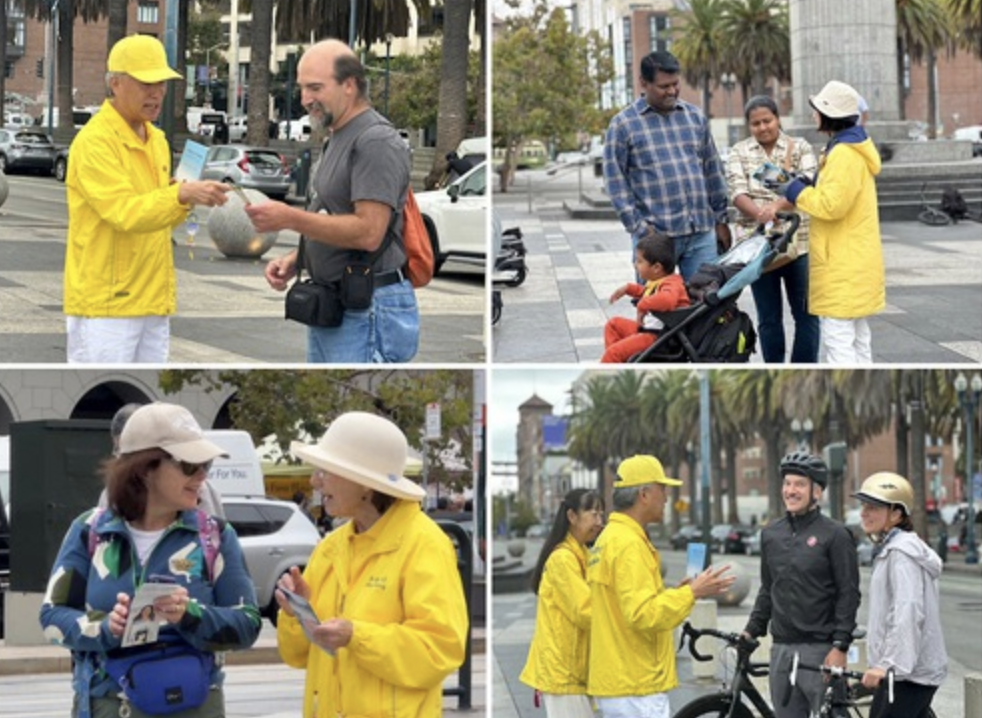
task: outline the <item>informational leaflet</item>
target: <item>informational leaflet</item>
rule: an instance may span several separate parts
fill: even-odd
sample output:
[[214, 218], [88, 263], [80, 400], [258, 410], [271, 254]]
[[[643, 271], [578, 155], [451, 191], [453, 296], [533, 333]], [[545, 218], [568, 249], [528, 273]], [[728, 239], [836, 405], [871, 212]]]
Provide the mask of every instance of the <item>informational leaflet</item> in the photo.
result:
[[686, 576], [690, 578], [694, 578], [700, 574], [705, 569], [706, 553], [707, 547], [705, 543], [697, 542], [690, 542], [687, 546], [687, 555]]
[[206, 146], [191, 140], [187, 140], [185, 144], [175, 175], [175, 179], [179, 181], [192, 181], [200, 179], [204, 168], [208, 150]]
[[157, 617], [154, 602], [163, 597], [171, 595], [175, 588], [174, 584], [149, 582], [141, 585], [131, 601], [128, 617], [121, 643], [122, 648], [152, 643], [157, 640], [161, 619]]
[[[303, 630], [308, 639], [312, 644], [317, 645], [312, 631], [313, 627], [321, 623], [313, 608], [307, 600], [301, 596], [282, 587], [277, 587], [277, 590], [282, 591], [300, 623]], [[331, 656], [335, 656], [335, 652], [326, 648], [320, 647]]]

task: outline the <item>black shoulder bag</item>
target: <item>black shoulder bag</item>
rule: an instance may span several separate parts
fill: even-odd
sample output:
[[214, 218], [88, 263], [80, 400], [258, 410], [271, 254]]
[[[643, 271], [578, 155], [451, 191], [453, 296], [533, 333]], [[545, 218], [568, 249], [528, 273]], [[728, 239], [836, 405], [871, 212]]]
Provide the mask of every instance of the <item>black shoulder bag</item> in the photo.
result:
[[310, 278], [302, 279], [304, 268], [303, 260], [305, 239], [301, 236], [298, 250], [296, 279], [287, 292], [285, 304], [285, 318], [310, 326], [330, 328], [341, 326], [345, 309], [341, 301], [341, 294], [337, 285], [318, 284]]

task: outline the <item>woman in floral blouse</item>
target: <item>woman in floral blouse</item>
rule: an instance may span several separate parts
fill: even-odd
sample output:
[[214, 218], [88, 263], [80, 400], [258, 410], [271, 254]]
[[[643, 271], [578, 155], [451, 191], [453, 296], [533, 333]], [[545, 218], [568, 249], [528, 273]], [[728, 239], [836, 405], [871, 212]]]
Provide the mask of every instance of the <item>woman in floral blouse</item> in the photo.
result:
[[[730, 151], [727, 166], [727, 179], [731, 202], [739, 211], [735, 240], [739, 242], [751, 235], [758, 226], [775, 220], [774, 202], [780, 198], [752, 176], [766, 161], [797, 174], [813, 177], [818, 166], [812, 147], [802, 138], [792, 138], [783, 132], [777, 105], [770, 97], [756, 96], [749, 100], [745, 108], [745, 117], [752, 136], [736, 144]], [[751, 285], [758, 316], [758, 329], [764, 361], [770, 363], [783, 363], [787, 355], [783, 319], [782, 284], [796, 325], [790, 359], [792, 363], [817, 363], [820, 338], [819, 319], [808, 312], [808, 217], [804, 216], [787, 255], [776, 258], [772, 269]]]

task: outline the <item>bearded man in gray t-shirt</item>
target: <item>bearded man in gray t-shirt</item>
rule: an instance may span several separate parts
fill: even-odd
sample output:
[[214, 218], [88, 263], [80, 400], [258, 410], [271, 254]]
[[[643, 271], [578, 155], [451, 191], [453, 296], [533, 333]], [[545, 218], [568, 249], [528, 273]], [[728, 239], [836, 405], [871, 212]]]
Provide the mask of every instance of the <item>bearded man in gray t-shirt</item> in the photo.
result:
[[[407, 259], [402, 244], [403, 210], [410, 179], [410, 157], [407, 147], [390, 123], [373, 109], [368, 101], [364, 67], [347, 45], [334, 39], [315, 43], [299, 60], [298, 75], [302, 102], [313, 122], [321, 122], [330, 132], [330, 139], [311, 176], [312, 194], [306, 211], [277, 202], [250, 205], [245, 208], [258, 232], [292, 229], [302, 234], [303, 268], [317, 284], [338, 285], [347, 266], [359, 262], [370, 262], [373, 283], [371, 305], [365, 310], [346, 309], [339, 327], [308, 326], [308, 363], [358, 363], [409, 362], [418, 351], [419, 311], [412, 285], [402, 272]], [[298, 270], [298, 251], [270, 261], [264, 272], [269, 285], [277, 291], [285, 291]]]

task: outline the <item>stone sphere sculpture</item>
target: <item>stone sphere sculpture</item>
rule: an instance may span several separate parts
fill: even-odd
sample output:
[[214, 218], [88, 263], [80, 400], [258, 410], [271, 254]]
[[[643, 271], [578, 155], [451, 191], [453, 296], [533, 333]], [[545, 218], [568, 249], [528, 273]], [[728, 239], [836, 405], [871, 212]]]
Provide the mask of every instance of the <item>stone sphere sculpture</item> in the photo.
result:
[[[730, 569], [728, 574], [736, 576], [736, 580], [725, 593], [717, 595], [714, 597], [718, 604], [722, 606], [739, 606], [750, 592], [751, 578], [747, 571], [739, 565], [735, 563], [729, 563]], [[727, 563], [724, 556], [719, 556], [714, 559], [714, 566], [720, 566]]]
[[9, 185], [6, 177], [4, 173], [0, 171], [0, 207], [4, 204], [8, 197], [9, 193]]
[[[278, 232], [258, 233], [244, 210], [244, 203], [237, 192], [228, 192], [226, 204], [211, 209], [207, 222], [208, 231], [212, 241], [218, 250], [228, 257], [259, 258], [271, 248], [277, 239]], [[255, 189], [242, 189], [251, 204], [259, 204], [268, 200], [265, 194]]]

